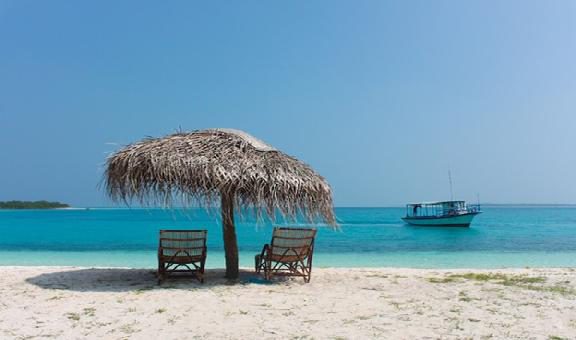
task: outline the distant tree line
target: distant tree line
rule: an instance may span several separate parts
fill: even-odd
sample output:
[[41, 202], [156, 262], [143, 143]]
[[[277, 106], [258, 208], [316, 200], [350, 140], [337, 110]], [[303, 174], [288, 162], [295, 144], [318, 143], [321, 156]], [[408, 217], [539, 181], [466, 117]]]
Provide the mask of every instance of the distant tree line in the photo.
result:
[[0, 201], [0, 209], [43, 209], [64, 208], [69, 207], [69, 205], [64, 203], [56, 202], [51, 202], [43, 200], [39, 201]]

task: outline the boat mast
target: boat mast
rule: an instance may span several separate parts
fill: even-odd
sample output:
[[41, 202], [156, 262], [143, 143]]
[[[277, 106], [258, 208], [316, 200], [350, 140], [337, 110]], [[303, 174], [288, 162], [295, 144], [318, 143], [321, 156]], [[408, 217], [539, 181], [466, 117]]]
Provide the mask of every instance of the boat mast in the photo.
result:
[[450, 187], [450, 200], [452, 201], [454, 200], [453, 193], [453, 185], [452, 181], [451, 172], [452, 171], [448, 170], [449, 183]]

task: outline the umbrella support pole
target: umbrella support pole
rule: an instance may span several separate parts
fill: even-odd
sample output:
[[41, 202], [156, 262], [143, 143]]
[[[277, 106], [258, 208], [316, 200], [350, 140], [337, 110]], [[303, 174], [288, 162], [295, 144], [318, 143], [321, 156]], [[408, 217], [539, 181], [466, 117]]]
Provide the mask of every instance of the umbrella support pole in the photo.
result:
[[238, 252], [237, 239], [234, 222], [234, 195], [230, 193], [222, 193], [221, 198], [222, 221], [223, 229], [223, 238], [225, 251], [226, 269], [226, 273], [225, 277], [229, 279], [237, 279], [239, 276], [239, 265]]

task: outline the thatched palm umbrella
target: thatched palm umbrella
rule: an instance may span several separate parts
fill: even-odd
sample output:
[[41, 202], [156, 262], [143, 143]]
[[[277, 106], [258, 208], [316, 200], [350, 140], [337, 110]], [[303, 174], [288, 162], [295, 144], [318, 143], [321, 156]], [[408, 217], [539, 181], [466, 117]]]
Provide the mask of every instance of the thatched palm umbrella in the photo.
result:
[[294, 219], [301, 214], [311, 222], [321, 220], [335, 226], [330, 185], [306, 164], [277, 150], [243, 131], [227, 129], [196, 130], [190, 133], [177, 133], [159, 139], [150, 138], [125, 147], [108, 158], [105, 179], [107, 192], [112, 199], [128, 202], [135, 199], [144, 204], [156, 204], [161, 202], [166, 206], [172, 206], [176, 197], [180, 197], [179, 203], [189, 204], [195, 201], [210, 208], [220, 197], [226, 262], [226, 278], [238, 278], [238, 252], [234, 219], [234, 210], [243, 207], [253, 208], [259, 216], [266, 215], [274, 221], [276, 210], [289, 219]]

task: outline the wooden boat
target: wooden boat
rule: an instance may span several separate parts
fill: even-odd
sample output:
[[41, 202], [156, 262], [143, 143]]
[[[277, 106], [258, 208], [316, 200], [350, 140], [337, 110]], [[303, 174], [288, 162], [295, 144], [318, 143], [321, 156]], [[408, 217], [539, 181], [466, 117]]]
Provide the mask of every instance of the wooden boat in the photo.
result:
[[406, 216], [401, 219], [410, 225], [427, 226], [445, 226], [468, 227], [475, 216], [481, 213], [480, 205], [468, 205], [463, 201], [442, 201], [440, 202], [427, 202], [411, 204], [406, 204]]

